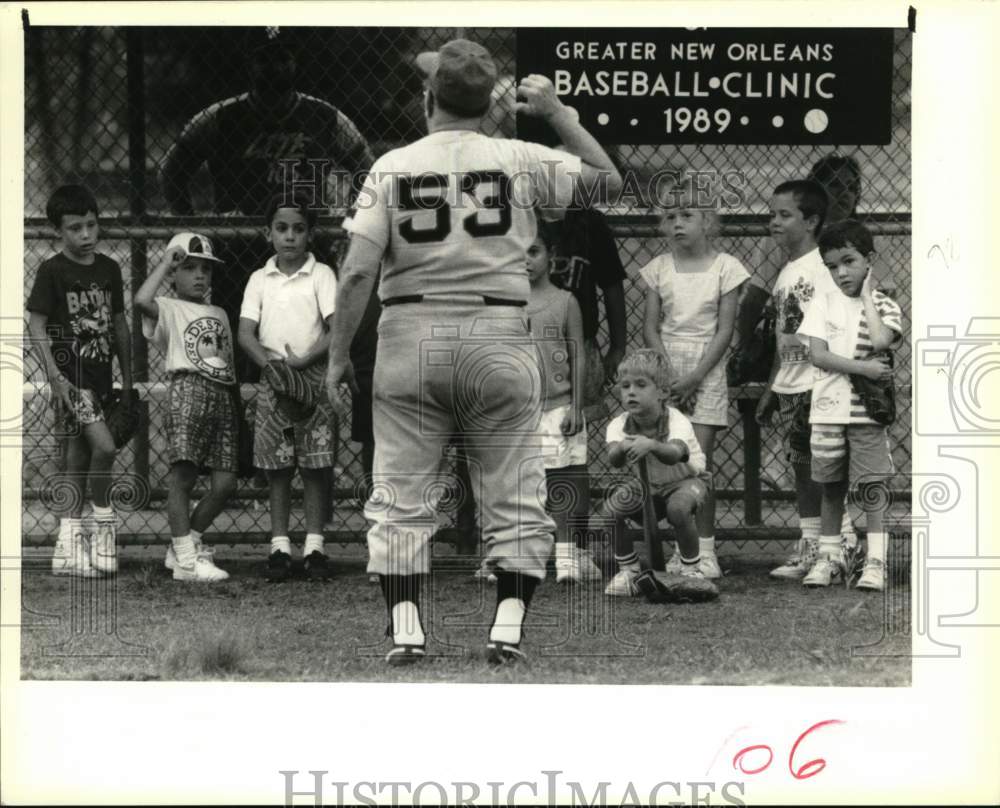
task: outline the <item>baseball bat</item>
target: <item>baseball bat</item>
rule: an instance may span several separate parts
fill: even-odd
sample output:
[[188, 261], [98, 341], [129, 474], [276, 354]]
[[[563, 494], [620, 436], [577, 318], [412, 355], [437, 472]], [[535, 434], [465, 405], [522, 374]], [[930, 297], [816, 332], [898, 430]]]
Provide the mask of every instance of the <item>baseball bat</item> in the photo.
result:
[[638, 469], [643, 499], [642, 507], [644, 536], [647, 547], [649, 565], [655, 571], [665, 571], [665, 564], [662, 543], [659, 536], [658, 523], [652, 496], [650, 491], [647, 464], [647, 460], [644, 456], [639, 462]]

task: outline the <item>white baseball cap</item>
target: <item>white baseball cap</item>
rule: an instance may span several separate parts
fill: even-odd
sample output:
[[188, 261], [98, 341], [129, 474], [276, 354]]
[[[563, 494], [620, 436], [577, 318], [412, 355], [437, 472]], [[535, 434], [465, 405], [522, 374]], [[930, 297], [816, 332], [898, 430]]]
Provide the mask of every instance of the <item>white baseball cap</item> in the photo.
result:
[[204, 259], [218, 263], [225, 263], [214, 255], [211, 241], [205, 236], [191, 232], [184, 232], [176, 235], [169, 242], [166, 249], [168, 253], [177, 248], [182, 249], [185, 253], [185, 257], [191, 256]]

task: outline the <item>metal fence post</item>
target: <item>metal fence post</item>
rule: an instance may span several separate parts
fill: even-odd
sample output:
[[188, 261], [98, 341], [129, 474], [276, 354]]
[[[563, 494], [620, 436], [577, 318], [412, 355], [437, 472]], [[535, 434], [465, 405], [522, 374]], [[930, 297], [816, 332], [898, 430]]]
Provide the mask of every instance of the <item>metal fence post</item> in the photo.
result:
[[[127, 54], [127, 95], [129, 175], [130, 196], [129, 200], [130, 222], [133, 226], [146, 224], [146, 187], [145, 178], [146, 166], [144, 68], [143, 29], [131, 26], [126, 32]], [[142, 333], [141, 315], [133, 306], [131, 329], [133, 382], [149, 382], [149, 373], [147, 345]], [[150, 488], [150, 463], [149, 418], [144, 417], [134, 439], [134, 471]], [[147, 243], [145, 238], [134, 236], [130, 237], [131, 291], [133, 295], [147, 277]]]

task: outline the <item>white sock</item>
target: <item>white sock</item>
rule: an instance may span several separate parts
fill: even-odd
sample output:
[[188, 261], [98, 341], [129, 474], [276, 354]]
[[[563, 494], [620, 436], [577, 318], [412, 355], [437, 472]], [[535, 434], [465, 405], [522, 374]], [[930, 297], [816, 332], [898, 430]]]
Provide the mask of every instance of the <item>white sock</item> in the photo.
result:
[[681, 563], [685, 565], [693, 566], [699, 564], [701, 559], [701, 553], [692, 558], [686, 558], [681, 554]]
[[555, 542], [555, 555], [556, 559], [568, 559], [572, 558], [575, 545], [568, 542]]
[[177, 537], [172, 537], [171, 541], [178, 564], [183, 567], [190, 567], [194, 565], [197, 559], [197, 555], [194, 543], [190, 534]]
[[616, 555], [615, 559], [621, 571], [628, 571], [637, 574], [641, 571], [641, 567], [638, 556], [634, 551], [625, 556], [620, 556]]
[[110, 506], [103, 507], [92, 504], [93, 513], [95, 520], [105, 522], [115, 520], [115, 514], [113, 508]]
[[806, 517], [800, 519], [800, 527], [802, 535], [799, 548], [799, 554], [803, 555], [813, 552], [818, 552], [819, 537], [821, 530], [821, 517]]
[[700, 553], [704, 555], [716, 555], [715, 542], [715, 536], [710, 537], [699, 537], [699, 543]]
[[845, 505], [845, 509], [843, 514], [841, 526], [841, 534], [846, 537], [848, 537], [848, 544], [856, 545], [857, 541], [857, 537], [850, 514]]
[[192, 529], [189, 532], [192, 540], [196, 549], [196, 550], [202, 546], [202, 539], [203, 533]]
[[489, 636], [490, 641], [517, 644], [521, 642], [521, 630], [526, 611], [526, 607], [522, 599], [513, 597], [504, 599], [498, 606], [496, 617]]
[[878, 532], [869, 532], [867, 535], [867, 558], [870, 560], [877, 560], [885, 563], [886, 535], [883, 530]]
[[322, 534], [316, 534], [310, 533], [306, 535], [303, 551], [303, 556], [306, 557], [315, 551], [320, 553], [324, 553], [324, 538]]
[[393, 639], [395, 644], [425, 645], [425, 636], [421, 625], [418, 608], [412, 601], [402, 601], [393, 606], [392, 613]]
[[820, 536], [819, 541], [819, 549], [820, 555], [827, 558], [836, 559], [840, 557], [841, 553], [841, 538], [839, 534], [835, 536]]
[[289, 536], [276, 536], [271, 538], [271, 554], [279, 550], [291, 556], [291, 548]]

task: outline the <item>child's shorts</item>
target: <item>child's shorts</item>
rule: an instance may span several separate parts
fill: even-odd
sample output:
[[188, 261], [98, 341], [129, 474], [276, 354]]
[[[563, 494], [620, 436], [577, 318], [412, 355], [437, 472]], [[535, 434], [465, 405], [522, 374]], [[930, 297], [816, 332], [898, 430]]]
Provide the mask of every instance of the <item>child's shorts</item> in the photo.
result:
[[316, 409], [310, 417], [300, 422], [290, 423], [277, 411], [274, 393], [268, 385], [263, 385], [257, 399], [254, 436], [254, 466], [261, 469], [272, 470], [298, 467], [310, 469], [328, 468], [334, 466], [337, 419], [324, 389], [325, 363], [319, 362], [305, 369], [303, 373], [314, 390], [317, 403]]
[[[682, 479], [660, 486], [653, 486], [652, 493], [654, 510], [658, 522], [668, 517], [670, 511], [695, 514], [707, 498], [711, 477], [706, 474]], [[641, 505], [641, 495], [636, 491], [635, 498], [627, 501], [638, 503], [640, 507], [624, 515], [628, 518], [641, 524], [644, 520]], [[637, 478], [633, 483], [637, 488], [639, 483]]]
[[[692, 424], [699, 424], [724, 427], [728, 426], [728, 391], [724, 361], [720, 360], [706, 375], [697, 389], [694, 410], [688, 417]], [[710, 340], [663, 340], [664, 348], [670, 361], [673, 372], [679, 377], [687, 374], [697, 367], [708, 348]]]
[[778, 403], [778, 427], [784, 431], [784, 445], [788, 462], [794, 464], [810, 463], [811, 457], [811, 427], [809, 423], [811, 403], [811, 391], [791, 394], [777, 393]]
[[542, 440], [544, 465], [546, 469], [564, 468], [570, 466], [587, 465], [587, 432], [586, 425], [574, 435], [567, 436], [562, 434], [560, 427], [563, 419], [570, 410], [570, 406], [566, 405], [542, 412], [538, 433]]
[[812, 424], [812, 453], [811, 472], [813, 480], [819, 483], [831, 483], [845, 480], [856, 481], [870, 475], [889, 476], [895, 473], [886, 427], [876, 424], [856, 424], [844, 425]]
[[197, 373], [177, 373], [171, 378], [168, 395], [168, 409], [165, 421], [168, 443], [168, 459], [171, 464], [187, 460], [199, 467], [219, 471], [238, 472], [238, 417], [230, 388], [226, 385], [209, 379]]
[[70, 392], [73, 403], [72, 409], [67, 409], [60, 401], [55, 404], [57, 437], [68, 437], [80, 434], [80, 427], [100, 422], [105, 420], [101, 399], [96, 392], [88, 388], [79, 388], [73, 387]]

